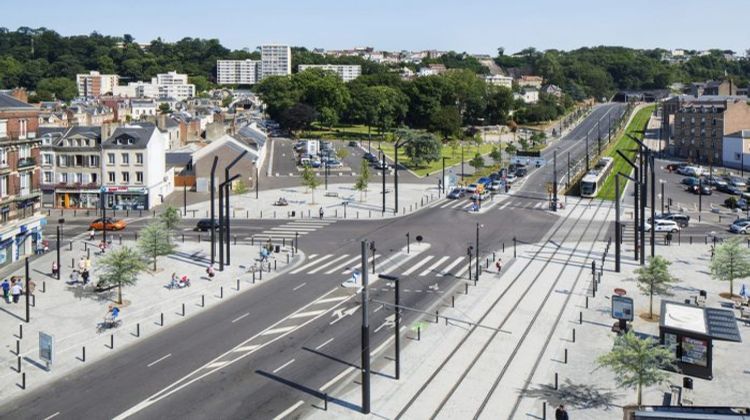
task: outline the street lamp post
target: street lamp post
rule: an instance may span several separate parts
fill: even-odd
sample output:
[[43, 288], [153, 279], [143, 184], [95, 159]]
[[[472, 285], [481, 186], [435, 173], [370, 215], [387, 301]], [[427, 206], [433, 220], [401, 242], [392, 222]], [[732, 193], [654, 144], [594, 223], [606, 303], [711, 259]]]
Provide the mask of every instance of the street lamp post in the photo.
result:
[[230, 169], [238, 163], [242, 157], [243, 157], [247, 154], [247, 150], [243, 150], [225, 169], [225, 195], [224, 199], [225, 210], [224, 210], [226, 221], [225, 220], [226, 233], [225, 237], [226, 255], [226, 265], [230, 265], [230, 246], [231, 242], [230, 215], [230, 202], [229, 202], [231, 182], [239, 177], [239, 174], [231, 178], [229, 177]]
[[259, 169], [256, 161], [255, 173], [256, 171], [255, 188], [255, 198], [258, 199], [259, 197]]
[[446, 190], [445, 185], [445, 162], [447, 158], [443, 156], [442, 159], [442, 177], [440, 181], [441, 192], [444, 196]]
[[[102, 241], [104, 245], [102, 249], [106, 249], [107, 238], [106, 234], [107, 230], [107, 226], [106, 219], [107, 221], [106, 210], [106, 187], [102, 186], [100, 192], [101, 190], [102, 202]], [[59, 269], [59, 262], [58, 264], [58, 271]]]
[[664, 214], [664, 203], [665, 191], [664, 193], [665, 188], [664, 185], [667, 182], [661, 179], [660, 178], [661, 197], [661, 213]]
[[467, 249], [468, 262], [468, 266], [469, 280], [471, 279], [472, 267], [472, 256], [473, 246], [469, 245]]
[[384, 152], [383, 154], [381, 149], [382, 159], [382, 213], [384, 214], [386, 211], [386, 170], [387, 166]]
[[[649, 157], [649, 162], [651, 167], [650, 172], [651, 201], [651, 217], [652, 225], [655, 225], [655, 207], [656, 203], [655, 198], [655, 157], [653, 152], [649, 151], [648, 155]], [[651, 231], [651, 258], [655, 257], [655, 226], [652, 226]]]
[[462, 141], [461, 146], [461, 179], [462, 185], [464, 182], [464, 144]]
[[215, 211], [215, 173], [218, 162], [218, 156], [214, 156], [211, 169], [210, 182], [210, 211], [211, 225], [210, 229], [211, 251], [210, 253], [211, 257], [211, 265], [215, 264], [215, 254], [216, 250], [215, 243], [216, 240], [215, 235], [216, 226]]
[[637, 261], [639, 257], [639, 227], [640, 229], [639, 218], [639, 170], [638, 166], [619, 150], [616, 151], [634, 170], [634, 178], [626, 177], [634, 182], [634, 206], [633, 210], [634, 220], [634, 257]]
[[187, 213], [187, 201], [186, 194], [187, 186], [185, 182], [183, 185], [183, 217], [186, 217]]
[[57, 272], [56, 274], [57, 280], [60, 280], [60, 276], [61, 268], [60, 263], [61, 257], [60, 259], [61, 253], [60, 247], [61, 245], [60, 231], [60, 227], [58, 224], [56, 231], [56, 252], [57, 268]]
[[361, 267], [362, 289], [362, 315], [361, 338], [361, 359], [362, 373], [361, 377], [362, 389], [362, 405], [361, 409], [363, 414], [370, 414], [370, 337], [368, 303], [369, 298], [368, 287], [368, 272], [367, 268], [368, 256], [368, 249], [367, 240], [361, 240]]
[[408, 231], [405, 236], [406, 236], [407, 244], [407, 254], [409, 254], [410, 250], [410, 234]]
[[479, 280], [480, 269], [479, 258], [479, 237], [480, 227], [483, 226], [478, 223], [476, 225], [476, 231], [475, 254], [475, 264], [476, 268], [475, 273], [475, 281]]

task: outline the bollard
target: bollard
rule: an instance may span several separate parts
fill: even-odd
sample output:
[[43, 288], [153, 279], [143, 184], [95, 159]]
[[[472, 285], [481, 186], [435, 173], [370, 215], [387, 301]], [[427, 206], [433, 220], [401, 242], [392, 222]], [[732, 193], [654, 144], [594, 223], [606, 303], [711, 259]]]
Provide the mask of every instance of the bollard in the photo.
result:
[[253, 271], [252, 274], [252, 283], [255, 284], [255, 271]]
[[504, 254], [505, 250], [505, 245], [503, 241], [502, 246], [502, 251]]
[[575, 343], [576, 337], [575, 331], [576, 332], [575, 328], [573, 328], [572, 331], [572, 342]]
[[85, 362], [86, 358], [86, 347], [84, 346], [82, 346], [82, 352], [81, 361], [84, 362]]
[[15, 353], [16, 355], [20, 355], [20, 340], [16, 340], [16, 348]]
[[566, 347], [564, 350], [564, 363], [567, 364], [568, 362], [568, 351]]
[[75, 258], [71, 258], [71, 268], [75, 268]]
[[585, 308], [587, 308], [588, 310], [589, 304], [588, 295], [587, 297], [586, 295], [585, 300]]
[[262, 271], [262, 266], [261, 264], [261, 268], [259, 272], [259, 280], [262, 281], [262, 275], [263, 269]]
[[583, 312], [579, 312], [579, 325], [583, 324], [582, 323], [582, 318], [583, 320], [582, 313]]
[[455, 306], [455, 295], [452, 296], [452, 300], [451, 307], [454, 308]]
[[328, 405], [328, 395], [326, 392], [324, 395], [324, 411], [327, 411]]
[[164, 326], [164, 316], [163, 312], [161, 313], [160, 314], [160, 326]]
[[287, 252], [286, 257], [286, 261], [287, 259], [286, 263], [289, 264], [290, 256]]
[[251, 246], [254, 246], [254, 236], [251, 236]]
[[122, 235], [120, 234], [118, 235], [119, 239], [118, 237], [119, 241], [119, 245], [122, 245]]
[[223, 298], [223, 286], [221, 286], [220, 289], [220, 298], [224, 299]]
[[237, 234], [233, 235], [233, 239], [235, 247], [237, 244], [237, 239], [236, 235]]
[[136, 242], [138, 239], [138, 232], [136, 231], [134, 235], [134, 238]]
[[489, 269], [489, 257], [487, 257], [486, 260], [486, 269]]
[[439, 320], [439, 311], [436, 310], [436, 311], [435, 315], [436, 319], [435, 323], [437, 324]]
[[692, 234], [689, 238], [689, 244], [692, 245], [693, 241], [693, 239]]
[[137, 323], [136, 326], [136, 335], [135, 335], [137, 338], [140, 337], [140, 323]]
[[465, 283], [465, 295], [468, 295], [468, 283]]
[[282, 247], [285, 247], [286, 246], [285, 239], [287, 238], [282, 238]]
[[559, 373], [555, 372], [554, 387], [555, 390], [558, 390], [558, 374]]
[[23, 339], [23, 324], [19, 324], [19, 332], [18, 337], [19, 339]]
[[236, 282], [236, 288], [238, 292], [240, 289], [240, 279], [237, 279]]
[[205, 307], [205, 296], [203, 293], [201, 296], [201, 307]]
[[110, 336], [110, 343], [109, 348], [112, 350], [114, 347], [114, 336], [112, 333]]
[[69, 243], [69, 251], [72, 251], [73, 249], [73, 243], [71, 240]]
[[417, 341], [421, 341], [421, 327], [419, 324], [417, 327]]
[[185, 314], [185, 305], [186, 304], [182, 303], [182, 312], [181, 314], [184, 318]]
[[545, 402], [543, 402], [542, 411], [542, 420], [546, 420], [546, 411], [547, 403]]
[[24, 371], [22, 374], [22, 378], [21, 389], [25, 390], [26, 388], [26, 374]]
[[274, 271], [278, 270], [277, 269], [277, 260], [274, 260]]

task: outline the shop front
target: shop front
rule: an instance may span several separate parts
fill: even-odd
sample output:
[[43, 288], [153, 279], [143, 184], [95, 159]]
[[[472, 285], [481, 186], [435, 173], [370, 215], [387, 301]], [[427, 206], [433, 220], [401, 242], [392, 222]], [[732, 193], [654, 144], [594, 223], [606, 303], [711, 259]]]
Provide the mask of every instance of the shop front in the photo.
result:
[[149, 208], [149, 200], [148, 189], [139, 187], [107, 187], [105, 202], [108, 208], [119, 210], [143, 210]]
[[37, 250], [41, 248], [44, 240], [43, 231], [46, 224], [46, 220], [42, 215], [37, 215], [26, 219], [20, 224], [11, 223], [0, 234], [0, 267], [5, 266], [15, 261], [18, 261], [28, 256], [32, 256]]
[[55, 194], [55, 207], [59, 208], [92, 209], [99, 207], [99, 192], [96, 188], [92, 190], [58, 190]]

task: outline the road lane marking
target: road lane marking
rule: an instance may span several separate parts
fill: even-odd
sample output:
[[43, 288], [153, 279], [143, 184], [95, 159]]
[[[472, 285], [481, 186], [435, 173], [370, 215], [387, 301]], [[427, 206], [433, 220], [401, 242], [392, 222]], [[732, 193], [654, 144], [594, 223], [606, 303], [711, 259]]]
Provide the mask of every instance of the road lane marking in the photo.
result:
[[341, 297], [328, 298], [319, 300], [315, 302], [312, 303], [314, 304], [320, 304], [336, 302], [342, 301], [350, 298], [352, 296], [339, 296]]
[[284, 364], [272, 371], [272, 373], [276, 374], [277, 373], [294, 362], [295, 360], [296, 359], [291, 359], [291, 360]]
[[290, 272], [290, 274], [296, 274], [301, 272], [319, 263], [332, 257], [333, 257], [333, 254], [328, 254], [316, 259], [301, 267]]
[[410, 268], [402, 273], [404, 274], [402, 275], [409, 275], [434, 258], [434, 256], [427, 256], [415, 264]]
[[319, 350], [334, 340], [334, 338], [330, 338], [330, 339], [319, 345], [320, 346], [315, 347], [315, 350]]
[[353, 263], [362, 257], [358, 255], [332, 268], [324, 273], [324, 274], [328, 275], [340, 270], [345, 267]]
[[437, 277], [442, 277], [450, 272], [450, 270], [454, 268], [457, 265], [461, 263], [464, 259], [464, 257], [463, 256], [458, 258], [453, 262], [447, 266], [443, 268], [440, 273], [437, 274]]
[[443, 264], [446, 260], [450, 258], [449, 256], [444, 256], [430, 266], [418, 275], [421, 276], [425, 276], [431, 272], [437, 267]]
[[171, 357], [171, 353], [170, 353], [148, 364], [147, 367], [151, 367], [156, 364], [170, 357]]
[[269, 231], [273, 231], [298, 232], [302, 233], [303, 232], [312, 232], [318, 230], [318, 228], [314, 227], [293, 227], [295, 226], [289, 227], [282, 226], [280, 227], [275, 227], [270, 229]]
[[[360, 269], [360, 265], [359, 264], [355, 266], [350, 268], [349, 268], [341, 273], [342, 274], [348, 274], [352, 273], [353, 268], [358, 270]], [[382, 256], [381, 254], [377, 254], [372, 256], [368, 259], [368, 267], [372, 263], [373, 259], [377, 259], [379, 260]], [[360, 258], [361, 260], [361, 257], [357, 257]]]
[[293, 291], [296, 291], [301, 288], [305, 286], [306, 285], [306, 281], [305, 283], [303, 283], [293, 288]]
[[245, 346], [239, 347], [233, 350], [233, 352], [243, 352], [250, 351], [254, 350], [260, 346], [258, 345], [248, 345], [250, 346]]
[[468, 269], [469, 268], [467, 264], [458, 271], [459, 272], [454, 273], [454, 275], [456, 278], [460, 278]]
[[225, 362], [217, 362], [211, 363], [207, 365], [206, 366], [207, 369], [211, 369], [220, 368], [228, 364], [230, 362], [223, 361]]
[[44, 419], [44, 420], [48, 420], [53, 418], [59, 415], [60, 413], [59, 411], [45, 418]]
[[238, 317], [231, 321], [231, 323], [235, 323], [244, 318], [250, 315], [248, 314], [250, 313], [246, 313]]
[[322, 313], [326, 312], [326, 310], [315, 310], [317, 311], [300, 312], [302, 313], [295, 314], [290, 317], [290, 319], [304, 318], [318, 315]]
[[354, 371], [355, 371], [355, 368], [350, 366], [336, 376], [318, 389], [321, 391], [324, 391], [333, 385], [345, 376]]
[[297, 325], [291, 325], [293, 326], [281, 327], [268, 330], [267, 330], [261, 333], [261, 335], [272, 335], [285, 333], [297, 328]]
[[305, 403], [301, 400], [300, 400], [284, 411], [275, 417], [274, 418], [273, 420], [281, 420], [293, 412], [302, 405]]
[[314, 274], [323, 269], [335, 263], [340, 261], [345, 258], [346, 258], [350, 255], [346, 254], [329, 261], [328, 262], [309, 271], [308, 274]]

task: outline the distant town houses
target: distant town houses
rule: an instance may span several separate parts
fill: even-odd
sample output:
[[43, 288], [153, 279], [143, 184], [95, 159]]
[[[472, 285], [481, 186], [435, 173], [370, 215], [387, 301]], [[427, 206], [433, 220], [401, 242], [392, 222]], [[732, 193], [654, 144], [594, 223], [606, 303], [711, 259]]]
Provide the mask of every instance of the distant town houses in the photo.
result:
[[515, 83], [520, 87], [529, 87], [537, 89], [537, 90], [542, 88], [543, 80], [542, 76], [528, 75], [523, 75], [515, 79]]
[[112, 94], [119, 84], [119, 76], [115, 74], [101, 74], [97, 71], [90, 71], [88, 74], [76, 74], [76, 82], [78, 89], [78, 96], [84, 98], [96, 98], [103, 95]]
[[360, 76], [362, 72], [360, 65], [343, 65], [321, 64], [300, 64], [297, 71], [302, 72], [308, 69], [312, 69], [316, 68], [335, 73], [345, 82], [350, 82]]
[[425, 66], [418, 69], [417, 76], [421, 77], [439, 75], [445, 73], [447, 70], [446, 66], [442, 64], [429, 64]]
[[484, 80], [489, 84], [496, 86], [501, 86], [510, 89], [512, 88], [513, 78], [509, 76], [507, 76], [496, 74], [491, 75], [485, 75]]
[[527, 104], [536, 104], [539, 100], [539, 90], [534, 87], [527, 86], [521, 88], [519, 92], [515, 92], [513, 95], [515, 100], [520, 100]]
[[111, 93], [117, 96], [147, 98], [152, 98], [166, 100], [173, 99], [181, 101], [194, 97], [196, 93], [195, 85], [188, 83], [188, 76], [173, 71], [166, 73], [158, 74], [149, 83], [141, 81], [131, 82], [124, 86], [116, 86]]

